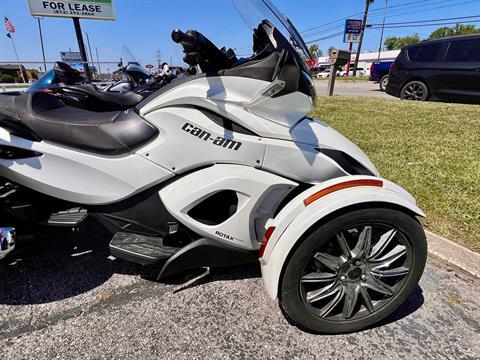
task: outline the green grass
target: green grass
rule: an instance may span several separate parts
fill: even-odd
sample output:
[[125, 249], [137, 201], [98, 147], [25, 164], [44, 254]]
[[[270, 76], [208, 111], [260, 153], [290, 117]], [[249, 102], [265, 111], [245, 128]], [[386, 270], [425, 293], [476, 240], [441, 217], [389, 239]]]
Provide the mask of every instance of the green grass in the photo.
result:
[[416, 198], [419, 206], [428, 216], [423, 221], [426, 228], [468, 247], [473, 250], [480, 251], [480, 105], [447, 104], [430, 102], [417, 102], [345, 97], [319, 97], [313, 115], [331, 125], [361, 147], [376, 165], [381, 176], [400, 184]]
[[7, 89], [23, 88], [28, 87], [32, 84], [17, 84], [13, 85], [8, 85], [2, 86], [2, 88], [5, 87]]

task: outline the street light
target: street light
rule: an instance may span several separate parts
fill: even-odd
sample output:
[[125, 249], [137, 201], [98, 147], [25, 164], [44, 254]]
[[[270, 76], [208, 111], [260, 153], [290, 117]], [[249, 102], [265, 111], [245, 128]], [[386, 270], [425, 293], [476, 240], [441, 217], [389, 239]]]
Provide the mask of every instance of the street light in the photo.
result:
[[380, 54], [381, 52], [383, 39], [384, 31], [385, 24], [387, 11], [387, 1], [389, 0], [385, 0], [384, 11], [384, 15], [382, 25], [381, 35], [380, 40], [378, 53], [378, 57], [377, 61], [380, 62]]

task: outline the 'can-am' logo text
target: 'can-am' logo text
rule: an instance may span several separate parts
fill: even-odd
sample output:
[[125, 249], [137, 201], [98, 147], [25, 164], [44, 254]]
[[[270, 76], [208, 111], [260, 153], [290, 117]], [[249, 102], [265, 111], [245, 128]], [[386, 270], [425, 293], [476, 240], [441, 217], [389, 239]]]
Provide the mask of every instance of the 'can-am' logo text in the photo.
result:
[[240, 142], [225, 138], [220, 136], [212, 137], [210, 133], [200, 128], [196, 127], [189, 123], [185, 123], [182, 127], [182, 131], [183, 130], [187, 132], [196, 137], [205, 141], [212, 141], [213, 144], [219, 146], [237, 151], [241, 147], [242, 143]]

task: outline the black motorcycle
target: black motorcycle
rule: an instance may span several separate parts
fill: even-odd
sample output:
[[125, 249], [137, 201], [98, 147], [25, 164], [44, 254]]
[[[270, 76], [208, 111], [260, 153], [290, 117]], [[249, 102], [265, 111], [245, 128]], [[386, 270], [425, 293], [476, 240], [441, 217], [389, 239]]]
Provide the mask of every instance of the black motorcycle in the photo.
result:
[[158, 74], [154, 76], [145, 71], [138, 63], [119, 64], [120, 69], [116, 72], [120, 75], [120, 80], [104, 88], [97, 86], [95, 82], [87, 83], [81, 73], [63, 62], [56, 62], [52, 70], [45, 73], [36, 83], [26, 90], [27, 93], [36, 92], [40, 91], [50, 93], [61, 99], [65, 104], [93, 111], [102, 112], [126, 110], [135, 106], [146, 97], [160, 88], [171, 82], [175, 77], [174, 73], [165, 69]]

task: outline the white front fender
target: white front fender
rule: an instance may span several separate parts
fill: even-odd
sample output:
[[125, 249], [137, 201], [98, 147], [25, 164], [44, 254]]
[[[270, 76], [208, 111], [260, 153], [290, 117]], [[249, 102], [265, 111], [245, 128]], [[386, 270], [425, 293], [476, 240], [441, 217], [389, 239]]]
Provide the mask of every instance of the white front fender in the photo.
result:
[[[326, 216], [336, 211], [354, 205], [370, 203], [379, 203], [392, 204], [424, 218], [425, 214], [416, 206], [415, 199], [401, 187], [387, 180], [371, 176], [345, 176], [326, 181], [307, 190], [296, 197], [282, 209], [276, 217], [267, 221], [266, 228], [276, 227], [271, 236], [260, 259], [263, 279], [268, 295], [273, 299], [277, 298], [281, 274], [286, 260], [291, 250], [309, 228]], [[379, 185], [375, 186], [362, 185], [342, 188], [342, 185], [357, 180], [376, 180]], [[325, 190], [334, 188], [336, 185], [340, 185], [333, 191], [326, 190], [327, 194], [310, 203], [309, 205], [305, 205], [304, 200], [313, 195]]]

